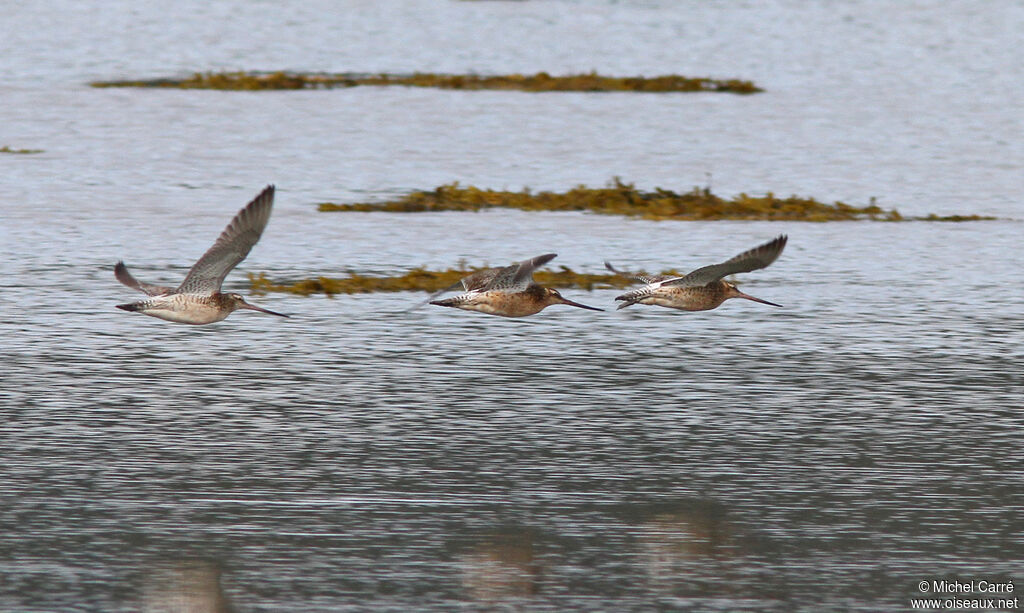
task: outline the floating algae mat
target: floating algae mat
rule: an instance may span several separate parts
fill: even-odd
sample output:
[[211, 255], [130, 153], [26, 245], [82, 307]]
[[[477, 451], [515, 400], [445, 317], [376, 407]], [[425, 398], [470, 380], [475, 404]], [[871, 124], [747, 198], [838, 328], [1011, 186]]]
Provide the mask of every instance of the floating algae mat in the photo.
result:
[[544, 192], [534, 193], [527, 189], [517, 192], [483, 189], [471, 186], [463, 187], [456, 183], [443, 185], [431, 191], [417, 191], [392, 201], [372, 203], [335, 204], [326, 202], [317, 206], [320, 211], [374, 211], [397, 212], [454, 211], [477, 211], [490, 208], [512, 208], [534, 211], [588, 211], [604, 214], [633, 216], [656, 220], [716, 220], [721, 219], [744, 220], [825, 221], [871, 219], [902, 219], [898, 212], [881, 210], [878, 206], [856, 207], [838, 202], [831, 205], [805, 198], [778, 198], [770, 194], [763, 196], [740, 195], [730, 200], [716, 196], [707, 189], [695, 188], [691, 192], [679, 193], [659, 188], [652, 191], [643, 191], [617, 179], [605, 188], [576, 187], [564, 193]]
[[[313, 279], [306, 279], [285, 283], [274, 283], [262, 273], [258, 275], [249, 274], [250, 288], [254, 293], [283, 292], [307, 296], [322, 293], [326, 295], [410, 291], [434, 292], [455, 285], [464, 277], [487, 267], [469, 268], [463, 265], [459, 268], [440, 271], [431, 271], [424, 268], [416, 268], [402, 275], [393, 277], [374, 277], [353, 273], [343, 278], [320, 277]], [[545, 286], [557, 288], [575, 288], [587, 290], [598, 288], [622, 288], [637, 285], [636, 281], [619, 275], [577, 273], [564, 266], [557, 270], [537, 270], [533, 275], [535, 282]], [[677, 271], [666, 271], [660, 274], [676, 276]]]
[[233, 90], [279, 90], [324, 89], [364, 85], [377, 86], [391, 85], [466, 90], [515, 90], [533, 92], [551, 92], [562, 91], [595, 92], [629, 91], [636, 92], [723, 92], [747, 94], [763, 91], [748, 80], [729, 79], [694, 78], [677, 75], [667, 75], [651, 77], [609, 77], [592, 73], [553, 77], [544, 71], [531, 75], [465, 75], [422, 73], [405, 74], [367, 73], [223, 72], [219, 73], [206, 72], [179, 79], [169, 78], [91, 82], [92, 87], [140, 87]]
[[39, 149], [16, 149], [6, 145], [4, 146], [0, 146], [0, 153], [15, 154], [34, 154], [41, 153], [44, 151]]
[[[679, 193], [659, 188], [652, 191], [641, 191], [617, 178], [605, 188], [576, 187], [564, 193], [544, 192], [534, 193], [527, 189], [517, 192], [483, 189], [471, 186], [463, 187], [456, 183], [443, 185], [431, 191], [415, 191], [394, 201], [345, 204], [323, 203], [318, 205], [319, 211], [398, 212], [460, 211], [478, 211], [490, 208], [512, 208], [534, 211], [588, 211], [604, 214], [633, 216], [654, 220], [750, 220], [823, 222], [828, 221], [874, 220], [897, 221], [906, 219], [897, 210], [884, 210], [874, 204], [864, 207], [858, 207], [839, 202], [828, 204], [811, 199], [792, 196], [782, 199], [770, 193], [763, 196], [740, 195], [732, 199], [725, 199], [711, 193], [709, 189], [695, 188], [691, 192]], [[930, 216], [912, 219], [932, 221], [966, 221], [994, 218], [972, 215]]]

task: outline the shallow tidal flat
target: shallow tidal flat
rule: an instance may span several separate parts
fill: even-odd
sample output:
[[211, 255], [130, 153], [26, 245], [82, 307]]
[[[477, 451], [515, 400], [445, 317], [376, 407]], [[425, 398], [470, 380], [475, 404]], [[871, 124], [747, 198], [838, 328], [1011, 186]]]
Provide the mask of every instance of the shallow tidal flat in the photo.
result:
[[763, 90], [749, 81], [737, 79], [717, 79], [676, 75], [621, 77], [604, 76], [593, 73], [553, 76], [545, 72], [528, 75], [517, 74], [497, 75], [419, 73], [405, 74], [369, 73], [332, 73], [260, 72], [243, 71], [239, 72], [197, 72], [186, 78], [163, 78], [136, 80], [98, 81], [90, 83], [93, 87], [134, 87], [233, 90], [247, 91], [276, 90], [328, 89], [361, 86], [402, 86], [465, 90], [508, 90], [532, 92], [639, 92], [660, 93], [683, 92], [721, 92], [743, 94], [757, 93]]

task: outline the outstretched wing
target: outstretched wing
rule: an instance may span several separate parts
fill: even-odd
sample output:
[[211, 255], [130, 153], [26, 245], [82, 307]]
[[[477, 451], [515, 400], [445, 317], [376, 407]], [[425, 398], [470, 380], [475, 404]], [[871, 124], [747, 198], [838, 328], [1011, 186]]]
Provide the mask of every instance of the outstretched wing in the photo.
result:
[[532, 283], [532, 273], [538, 268], [555, 258], [557, 254], [552, 253], [535, 257], [507, 267], [497, 269], [496, 273], [481, 286], [472, 288], [467, 287], [467, 290], [476, 289], [483, 291], [495, 291], [516, 292], [524, 290]]
[[699, 268], [683, 276], [664, 281], [661, 285], [670, 286], [693, 287], [706, 285], [729, 275], [747, 272], [765, 268], [775, 261], [783, 251], [788, 239], [787, 235], [781, 235], [771, 241], [742, 253], [722, 263]]
[[269, 185], [236, 215], [221, 234], [211, 248], [195, 263], [182, 283], [177, 289], [177, 293], [210, 293], [219, 291], [226, 275], [244, 259], [259, 239], [270, 217], [276, 187]]
[[617, 269], [609, 262], [605, 260], [605, 267], [610, 271], [616, 274], [640, 281], [641, 282], [647, 284], [657, 283], [665, 280], [671, 278], [663, 275], [650, 275], [634, 273]]
[[141, 282], [136, 279], [131, 275], [123, 261], [119, 261], [115, 266], [114, 271], [116, 279], [123, 284], [148, 295], [153, 296], [168, 294], [173, 292], [174, 288], [149, 284]]
[[481, 270], [471, 274], [461, 279], [459, 283], [453, 285], [450, 289], [456, 289], [460, 284], [465, 291], [481, 290], [485, 287], [503, 271], [509, 268], [513, 268], [518, 265], [510, 267], [498, 267]]

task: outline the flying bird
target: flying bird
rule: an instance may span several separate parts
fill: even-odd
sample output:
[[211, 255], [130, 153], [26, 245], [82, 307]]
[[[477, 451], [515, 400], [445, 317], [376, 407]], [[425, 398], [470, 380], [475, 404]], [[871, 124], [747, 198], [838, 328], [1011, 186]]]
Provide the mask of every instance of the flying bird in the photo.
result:
[[[485, 269], [464, 277], [460, 282], [431, 296], [430, 304], [463, 309], [507, 317], [522, 317], [535, 314], [547, 307], [556, 304], [564, 304], [580, 308], [597, 311], [604, 310], [578, 303], [562, 297], [558, 291], [540, 286], [533, 281], [533, 271], [555, 258], [557, 254], [545, 254], [505, 267]], [[457, 288], [460, 284], [466, 292], [445, 300], [432, 300], [435, 296]]]
[[284, 317], [289, 316], [247, 303], [239, 293], [221, 293], [221, 286], [228, 273], [243, 261], [260, 237], [270, 217], [276, 187], [269, 185], [236, 215], [214, 243], [192, 267], [183, 282], [176, 288], [154, 285], [138, 281], [129, 272], [123, 261], [118, 262], [114, 269], [115, 277], [123, 284], [146, 294], [150, 297], [140, 302], [116, 305], [120, 309], [136, 312], [173, 322], [200, 325], [221, 321], [237, 309], [247, 309]]
[[774, 306], [781, 305], [748, 295], [739, 290], [735, 284], [722, 280], [726, 276], [765, 268], [775, 261], [783, 251], [788, 239], [787, 235], [781, 235], [771, 241], [740, 254], [722, 263], [701, 267], [683, 276], [671, 277], [652, 275], [639, 275], [618, 270], [606, 261], [605, 266], [612, 272], [639, 280], [646, 285], [616, 297], [616, 301], [622, 301], [618, 310], [638, 303], [673, 308], [688, 311], [714, 310], [729, 298], [741, 298]]

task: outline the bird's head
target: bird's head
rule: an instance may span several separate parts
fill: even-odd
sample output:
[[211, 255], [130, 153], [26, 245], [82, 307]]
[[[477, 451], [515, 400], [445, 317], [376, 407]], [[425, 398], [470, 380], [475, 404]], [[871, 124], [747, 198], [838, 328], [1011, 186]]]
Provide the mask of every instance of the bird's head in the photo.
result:
[[739, 290], [734, 283], [722, 281], [724, 282], [726, 289], [726, 298], [741, 298], [764, 304], [779, 307], [783, 306], [778, 304], [754, 297]]
[[238, 293], [230, 293], [226, 295], [232, 306], [233, 310], [243, 309], [256, 311], [282, 317], [290, 317], [287, 315], [269, 310], [249, 303]]
[[556, 290], [551, 288], [545, 288], [545, 302], [548, 304], [564, 304], [589, 310], [600, 311], [605, 310], [598, 308], [589, 306], [578, 303], [565, 298]]

